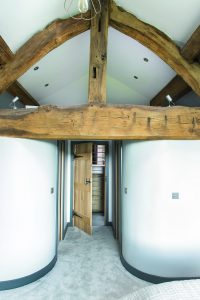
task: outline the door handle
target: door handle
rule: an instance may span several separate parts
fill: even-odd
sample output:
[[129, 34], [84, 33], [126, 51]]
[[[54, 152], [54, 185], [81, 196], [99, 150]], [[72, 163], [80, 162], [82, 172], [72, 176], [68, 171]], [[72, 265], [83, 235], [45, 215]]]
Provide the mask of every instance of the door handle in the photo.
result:
[[91, 183], [91, 182], [90, 178], [85, 178], [84, 181], [85, 186], [86, 185]]

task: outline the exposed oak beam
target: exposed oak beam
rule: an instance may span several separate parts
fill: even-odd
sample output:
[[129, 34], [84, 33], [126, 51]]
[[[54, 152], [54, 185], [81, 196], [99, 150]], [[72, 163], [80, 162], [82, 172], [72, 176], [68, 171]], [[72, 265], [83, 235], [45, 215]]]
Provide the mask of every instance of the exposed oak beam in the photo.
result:
[[181, 54], [179, 49], [170, 38], [156, 28], [148, 24], [143, 22], [136, 17], [132, 14], [125, 11], [121, 8], [117, 7], [115, 3], [112, 2], [110, 18], [110, 25], [121, 32], [133, 38], [138, 41], [142, 44], [147, 47], [155, 53], [180, 75], [197, 94], [200, 95], [200, 67], [198, 63], [189, 64], [186, 60]]
[[53, 139], [57, 140], [68, 139], [75, 139], [86, 140], [90, 139], [99, 140], [105, 139], [112, 140], [128, 140], [169, 139], [200, 139], [200, 108], [176, 107], [169, 107], [165, 108], [142, 106], [132, 106], [128, 105], [120, 106], [87, 105], [85, 106], [66, 108], [61, 108], [49, 106], [43, 106], [39, 107], [35, 110], [27, 110], [23, 109], [17, 110], [0, 110], [0, 136], [43, 139]]
[[[107, 43], [108, 33], [109, 11], [109, 0], [101, 0], [101, 13], [91, 20], [91, 24], [90, 47], [90, 55], [89, 78], [89, 88], [88, 103], [106, 103], [106, 78], [107, 56]], [[98, 0], [93, 0], [96, 4]], [[92, 10], [92, 15], [94, 13]]]
[[[31, 38], [16, 52], [15, 57], [0, 70], [0, 93], [7, 89], [10, 85], [28, 70], [32, 66], [52, 50], [64, 43], [66, 41], [89, 29], [90, 27], [90, 21], [80, 20], [76, 20], [72, 18], [62, 20], [57, 20], [53, 22], [44, 29], [36, 34]], [[89, 17], [90, 13], [88, 11], [87, 16]]]
[[[177, 100], [185, 95], [192, 90], [190, 86], [179, 76], [177, 75], [150, 101], [150, 105], [158, 106], [166, 106], [167, 104], [166, 100], [165, 99], [166, 95], [168, 95], [172, 96], [174, 102], [178, 101]], [[182, 54], [189, 62], [198, 61], [200, 56], [200, 25], [194, 32], [190, 38], [181, 51]]]
[[181, 77], [177, 75], [150, 101], [150, 105], [153, 106], [168, 106], [168, 101], [166, 101], [166, 95], [170, 95], [172, 97], [173, 101], [174, 102], [175, 102], [180, 98], [187, 94], [187, 93], [191, 91], [191, 89], [188, 85]]
[[198, 59], [200, 55], [200, 26], [198, 26], [198, 27], [194, 32], [188, 41], [183, 48], [182, 47], [181, 53], [188, 62], [193, 63], [194, 60], [198, 60]]
[[40, 104], [28, 93], [26, 89], [24, 89], [22, 85], [17, 81], [16, 81], [8, 87], [7, 91], [15, 97], [16, 96], [18, 96], [21, 102], [26, 105], [34, 105], [39, 106]]
[[[21, 84], [16, 81], [8, 87], [7, 91], [15, 97], [16, 96], [18, 96], [19, 97], [21, 102], [26, 105], [35, 105], [39, 106], [39, 104], [21, 85]], [[2, 67], [7, 63], [13, 59], [14, 59], [14, 55], [11, 50], [6, 43], [2, 37], [1, 35], [0, 38], [0, 66]]]
[[13, 59], [14, 57], [14, 55], [9, 47], [0, 34], [0, 64], [1, 66], [5, 64], [9, 61]]

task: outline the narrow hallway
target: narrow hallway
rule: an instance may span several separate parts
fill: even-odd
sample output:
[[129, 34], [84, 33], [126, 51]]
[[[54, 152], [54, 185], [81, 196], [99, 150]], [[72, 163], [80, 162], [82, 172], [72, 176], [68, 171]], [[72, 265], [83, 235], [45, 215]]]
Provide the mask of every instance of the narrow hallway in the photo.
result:
[[90, 236], [76, 228], [69, 227], [65, 239], [59, 243], [58, 252], [58, 260], [53, 270], [44, 277], [35, 282], [23, 287], [7, 291], [0, 292], [0, 300], [18, 300], [30, 300], [34, 299], [41, 300], [76, 300], [84, 300], [88, 299], [93, 300], [117, 299], [133, 291], [151, 284], [143, 281], [133, 276], [125, 270], [120, 261], [117, 242], [114, 240], [111, 227], [103, 226], [95, 226], [93, 229], [93, 235]]

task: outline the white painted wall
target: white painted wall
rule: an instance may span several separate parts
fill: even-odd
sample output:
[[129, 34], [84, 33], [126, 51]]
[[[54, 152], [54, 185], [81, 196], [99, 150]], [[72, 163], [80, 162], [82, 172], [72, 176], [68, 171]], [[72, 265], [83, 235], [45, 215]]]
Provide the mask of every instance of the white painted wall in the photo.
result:
[[[200, 237], [199, 233], [200, 227], [200, 189], [199, 185], [200, 179], [199, 173], [200, 165], [200, 141], [138, 141], [136, 142], [123, 142], [123, 152], [122, 160], [123, 164], [122, 203], [122, 252], [125, 259], [130, 265], [139, 270], [152, 275], [167, 277], [183, 277], [200, 276]], [[179, 192], [179, 199], [172, 199], [172, 192]], [[123, 190], [127, 186], [127, 195]]]
[[[5, 281], [20, 278], [31, 274], [45, 267], [52, 261], [56, 253], [56, 230], [57, 226], [56, 221], [56, 198], [57, 193], [56, 189], [57, 179], [57, 149], [56, 142], [52, 142], [31, 140], [6, 138], [1, 137], [0, 140], [0, 239], [0, 281]], [[55, 193], [51, 194], [52, 186]]]

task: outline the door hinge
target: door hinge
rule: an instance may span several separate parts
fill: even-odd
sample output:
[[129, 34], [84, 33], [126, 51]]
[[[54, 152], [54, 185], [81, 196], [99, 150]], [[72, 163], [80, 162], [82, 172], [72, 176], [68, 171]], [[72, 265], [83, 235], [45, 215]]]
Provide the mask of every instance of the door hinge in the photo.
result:
[[84, 156], [74, 154], [74, 159], [80, 158]]
[[83, 218], [80, 214], [73, 210], [72, 214], [74, 218], [74, 216], [81, 218]]

